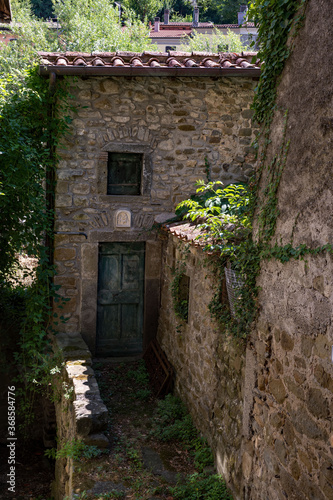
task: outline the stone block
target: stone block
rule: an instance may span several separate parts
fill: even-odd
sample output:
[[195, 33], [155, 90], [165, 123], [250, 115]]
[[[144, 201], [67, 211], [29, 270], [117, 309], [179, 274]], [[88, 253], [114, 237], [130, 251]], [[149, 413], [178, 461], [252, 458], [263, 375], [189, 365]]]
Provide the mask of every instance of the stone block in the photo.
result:
[[58, 332], [54, 337], [54, 343], [57, 349], [62, 353], [64, 358], [66, 361], [73, 360], [83, 360], [86, 365], [91, 363], [91, 354], [86, 344], [83, 340], [81, 336], [78, 332], [74, 332], [70, 334], [66, 333]]
[[86, 400], [73, 401], [73, 404], [75, 415], [76, 433], [81, 436], [86, 436], [90, 434], [98, 433], [107, 429], [107, 416], [108, 414], [107, 409], [102, 401], [90, 400]]
[[63, 247], [59, 247], [55, 249], [54, 254], [54, 260], [57, 261], [64, 261], [71, 260], [75, 259], [76, 253], [76, 249], [74, 248]]
[[171, 139], [167, 139], [169, 140], [162, 141], [158, 144], [158, 148], [163, 151], [173, 151], [174, 149], [174, 141]]
[[73, 198], [74, 206], [79, 207], [88, 207], [89, 205], [89, 198], [88, 198], [85, 196], [74, 195]]
[[280, 477], [279, 484], [280, 482], [280, 487], [286, 498], [294, 500], [304, 500], [304, 496], [303, 492], [297, 485], [297, 484], [292, 476], [283, 468], [281, 468], [280, 473]]
[[248, 137], [252, 136], [253, 131], [252, 128], [242, 128], [238, 131], [238, 135], [241, 137]]
[[307, 395], [307, 408], [315, 417], [320, 418], [327, 418], [329, 415], [329, 409], [328, 402], [323, 393], [323, 391], [314, 388], [310, 388]]
[[304, 356], [305, 356], [308, 358], [309, 358], [312, 352], [312, 349], [314, 344], [314, 340], [311, 338], [306, 336], [302, 336], [301, 341], [301, 350]]
[[329, 346], [332, 342], [331, 340], [329, 343], [329, 339], [325, 336], [321, 334], [319, 334], [315, 340], [314, 353], [315, 354], [322, 358], [328, 358], [330, 354]]
[[284, 380], [286, 386], [287, 386], [289, 393], [291, 393], [301, 400], [303, 400], [305, 399], [305, 395], [304, 390], [289, 377], [285, 377]]
[[285, 443], [281, 440], [280, 439], [276, 439], [274, 446], [274, 449], [277, 456], [282, 464], [285, 465], [287, 462], [287, 451]]
[[94, 446], [100, 449], [105, 449], [109, 447], [110, 443], [108, 439], [104, 434], [100, 433], [96, 434], [91, 434], [85, 437], [84, 439], [84, 443], [88, 446]]
[[251, 476], [252, 468], [252, 464], [253, 460], [251, 455], [250, 455], [246, 452], [244, 452], [242, 458], [242, 471], [246, 481], [250, 481], [249, 480]]
[[75, 287], [76, 285], [76, 281], [77, 281], [75, 277], [64, 276], [60, 276], [56, 275], [54, 278], [54, 284], [66, 287]]
[[74, 194], [88, 194], [90, 191], [90, 184], [77, 182], [78, 183], [73, 184], [71, 189]]
[[71, 207], [72, 205], [72, 195], [70, 194], [56, 194], [55, 199], [55, 205], [57, 208], [66, 207]]
[[97, 279], [98, 271], [98, 244], [94, 243], [83, 243], [81, 246], [81, 275], [82, 279], [90, 279], [92, 278]]
[[98, 79], [97, 78], [96, 84], [100, 92], [111, 94], [119, 94], [119, 85], [116, 79], [107, 79], [99, 83]]
[[160, 279], [161, 274], [162, 258], [162, 245], [160, 241], [146, 241], [146, 253], [145, 270], [145, 274], [146, 278], [153, 279]]
[[328, 441], [328, 436], [326, 430], [319, 427], [316, 422], [312, 419], [306, 410], [304, 406], [300, 406], [297, 410], [292, 410], [291, 418], [293, 425], [297, 432], [306, 436], [311, 439], [314, 439]]
[[328, 389], [332, 392], [333, 392], [333, 380], [331, 376], [324, 370], [323, 366], [319, 364], [315, 366], [314, 371], [314, 375], [318, 382], [323, 388]]
[[274, 379], [269, 382], [269, 388], [270, 392], [274, 397], [278, 403], [282, 404], [284, 401], [287, 395], [285, 387], [281, 379]]
[[294, 376], [294, 378], [297, 384], [299, 385], [303, 384], [303, 383], [306, 379], [306, 375], [305, 375], [301, 373], [297, 370], [294, 370], [293, 374]]
[[77, 177], [81, 177], [83, 174], [83, 170], [77, 169], [67, 169], [65, 170], [58, 170], [57, 174], [57, 178], [60, 180], [73, 180]]
[[64, 181], [62, 181], [58, 180], [56, 184], [56, 194], [64, 194], [68, 193], [68, 186], [69, 186], [68, 182]]
[[281, 343], [281, 347], [286, 351], [292, 351], [294, 347], [294, 341], [290, 335], [289, 335], [284, 331], [281, 332], [281, 337], [280, 341]]

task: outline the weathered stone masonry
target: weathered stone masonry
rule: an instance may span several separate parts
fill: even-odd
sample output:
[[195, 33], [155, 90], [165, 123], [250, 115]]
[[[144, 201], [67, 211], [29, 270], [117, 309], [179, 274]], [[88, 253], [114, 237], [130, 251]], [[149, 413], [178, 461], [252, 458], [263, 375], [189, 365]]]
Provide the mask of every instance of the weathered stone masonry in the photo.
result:
[[[57, 169], [55, 245], [54, 259], [57, 266], [56, 284], [61, 285], [60, 293], [68, 299], [61, 312], [68, 319], [63, 328], [69, 332], [80, 331], [93, 353], [95, 348], [98, 252], [100, 242], [146, 241], [145, 282], [145, 307], [144, 346], [156, 333], [159, 307], [161, 260], [161, 243], [149, 232], [156, 216], [174, 211], [175, 204], [193, 192], [196, 179], [206, 179], [205, 156], [210, 161], [212, 178], [228, 182], [244, 179], [252, 172], [254, 157], [251, 147], [254, 131], [251, 121], [252, 112], [250, 108], [255, 82], [252, 77], [139, 77], [114, 76], [110, 77], [79, 77], [72, 86], [73, 103], [76, 107], [70, 132], [58, 152], [61, 158]], [[107, 152], [138, 152], [144, 155], [142, 196], [118, 196], [106, 194]], [[115, 226], [115, 214], [120, 208], [131, 212], [131, 228], [121, 228]]]
[[[171, 229], [164, 248], [163, 275], [161, 310], [158, 333], [158, 340], [173, 366], [175, 374], [175, 389], [187, 405], [197, 427], [209, 443], [213, 451], [218, 472], [222, 474], [235, 493], [235, 498], [242, 498], [241, 492], [242, 486], [243, 427], [248, 423], [248, 415], [243, 419], [243, 407], [246, 412], [251, 404], [251, 391], [248, 402], [245, 395], [245, 349], [243, 345], [225, 338], [217, 324], [211, 317], [208, 307], [217, 285], [214, 267], [207, 264], [207, 256], [201, 247], [180, 240], [178, 237], [186, 235], [181, 225]], [[173, 278], [172, 270], [179, 261], [186, 261], [184, 272], [190, 279], [188, 323], [186, 323], [175, 316], [170, 288]], [[245, 399], [249, 404], [244, 404]]]
[[[312, 499], [321, 500], [333, 498], [333, 421], [333, 365], [331, 356], [333, 341], [332, 315], [333, 303], [332, 270], [332, 254], [324, 252], [318, 255], [309, 255], [302, 261], [293, 261], [283, 264], [277, 261], [263, 262], [258, 282], [261, 289], [259, 296], [260, 315], [257, 327], [251, 339], [257, 371], [257, 379], [254, 389], [254, 401], [252, 433], [252, 468], [248, 492], [249, 498], [277, 500], [288, 498], [295, 500]], [[310, 0], [307, 7], [305, 23], [295, 41], [293, 52], [285, 67], [278, 90], [277, 110], [272, 124], [271, 135], [273, 141], [268, 151], [267, 163], [279, 152], [284, 111], [288, 110], [286, 138], [290, 146], [278, 193], [278, 206], [280, 213], [277, 221], [276, 241], [283, 246], [291, 241], [294, 247], [304, 243], [312, 249], [332, 242], [332, 213], [333, 209], [332, 154], [333, 129], [332, 125], [333, 93], [332, 75], [333, 47], [331, 34], [332, 14], [331, 2], [324, 0]], [[318, 53], [324, 45], [328, 55], [325, 65], [318, 64]], [[317, 65], [315, 72], [308, 69]]]

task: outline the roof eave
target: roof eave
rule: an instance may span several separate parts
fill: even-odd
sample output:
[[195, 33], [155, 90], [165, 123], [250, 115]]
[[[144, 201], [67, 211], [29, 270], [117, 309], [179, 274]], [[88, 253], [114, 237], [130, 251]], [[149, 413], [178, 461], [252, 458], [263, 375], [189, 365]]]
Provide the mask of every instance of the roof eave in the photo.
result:
[[129, 76], [133, 77], [140, 76], [149, 76], [154, 77], [158, 76], [167, 77], [171, 76], [188, 77], [198, 76], [211, 77], [233, 77], [237, 76], [248, 77], [260, 77], [260, 68], [211, 68], [197, 67], [193, 68], [165, 67], [156, 68], [138, 67], [122, 67], [88, 66], [65, 66], [39, 65], [39, 74], [42, 76], [47, 76], [53, 73], [58, 76]]

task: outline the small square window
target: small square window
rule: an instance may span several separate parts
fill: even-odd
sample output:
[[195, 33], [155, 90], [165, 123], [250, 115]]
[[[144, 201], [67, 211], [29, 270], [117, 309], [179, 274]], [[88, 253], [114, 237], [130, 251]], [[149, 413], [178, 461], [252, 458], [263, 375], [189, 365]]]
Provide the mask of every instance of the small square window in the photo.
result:
[[137, 153], [120, 153], [108, 152], [108, 171], [107, 194], [110, 195], [141, 195], [142, 170], [143, 166], [143, 154]]

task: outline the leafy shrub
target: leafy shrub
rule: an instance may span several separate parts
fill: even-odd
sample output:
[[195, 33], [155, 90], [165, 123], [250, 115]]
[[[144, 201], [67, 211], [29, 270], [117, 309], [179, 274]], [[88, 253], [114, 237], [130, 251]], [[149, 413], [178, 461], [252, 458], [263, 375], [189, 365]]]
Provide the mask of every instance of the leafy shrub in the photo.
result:
[[139, 364], [137, 369], [133, 370], [129, 370], [126, 375], [128, 379], [133, 381], [138, 384], [143, 385], [148, 385], [149, 383], [149, 374], [148, 374], [144, 360], [140, 360]]
[[218, 475], [209, 475], [204, 473], [190, 475], [182, 484], [170, 489], [176, 500], [232, 500], [232, 496], [228, 491], [224, 480]]
[[81, 441], [77, 440], [73, 440], [66, 443], [62, 446], [60, 450], [56, 450], [54, 447], [45, 451], [45, 455], [49, 458], [55, 459], [66, 458], [70, 458], [74, 460], [78, 460], [82, 458], [88, 459], [95, 458], [101, 455], [103, 452], [95, 446], [91, 446], [87, 445]]
[[201, 471], [206, 467], [213, 466], [214, 464], [214, 460], [212, 452], [208, 445], [206, 440], [199, 436], [192, 444], [194, 457], [194, 463], [197, 468]]
[[159, 401], [157, 411], [157, 417], [155, 421], [157, 425], [155, 434], [163, 441], [179, 440], [188, 444], [197, 437], [197, 431], [193, 424], [191, 417], [188, 413], [185, 405], [179, 398], [169, 393], [164, 400]]

